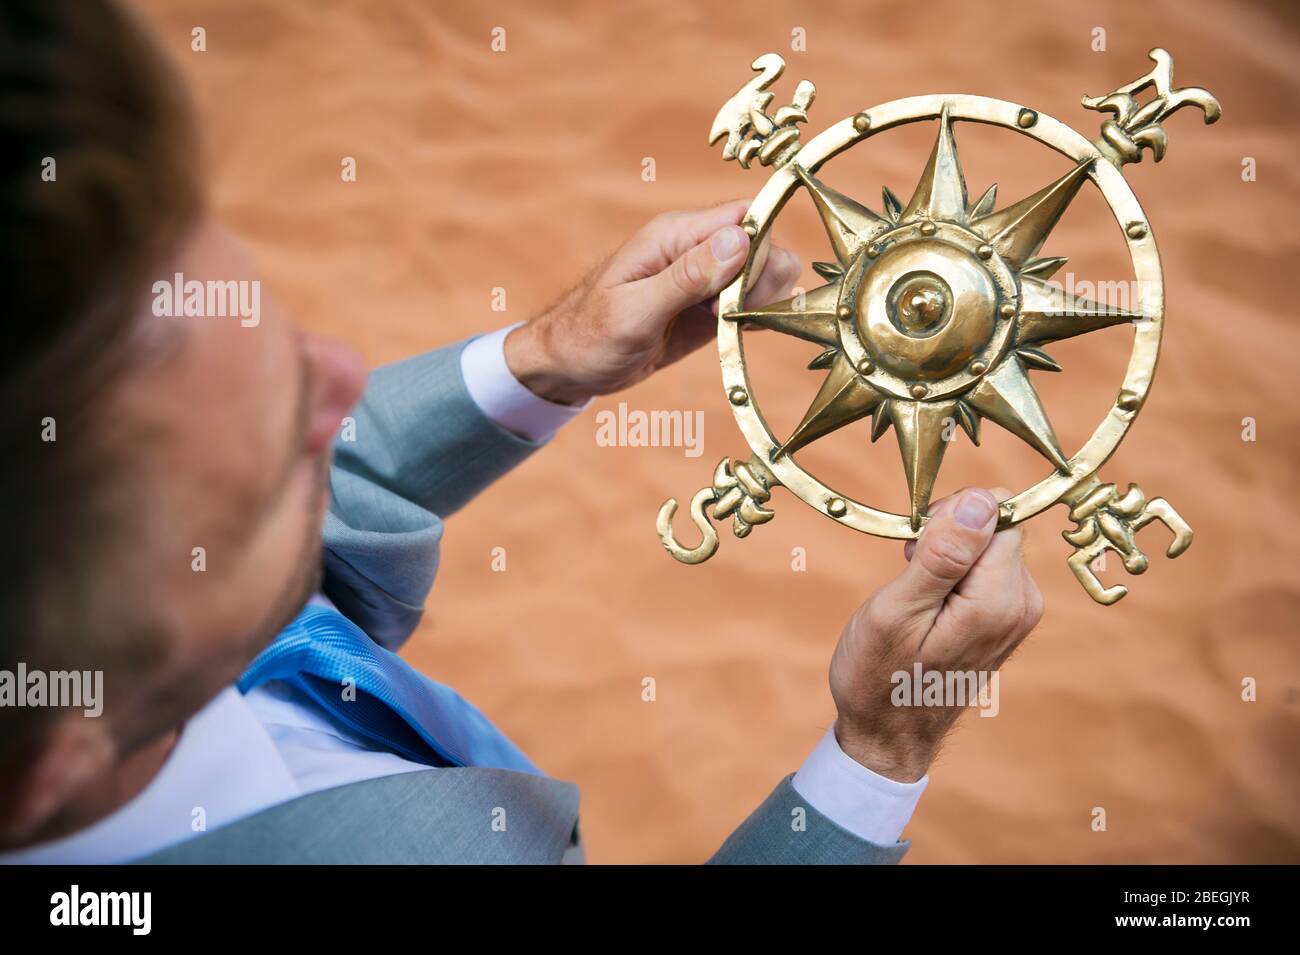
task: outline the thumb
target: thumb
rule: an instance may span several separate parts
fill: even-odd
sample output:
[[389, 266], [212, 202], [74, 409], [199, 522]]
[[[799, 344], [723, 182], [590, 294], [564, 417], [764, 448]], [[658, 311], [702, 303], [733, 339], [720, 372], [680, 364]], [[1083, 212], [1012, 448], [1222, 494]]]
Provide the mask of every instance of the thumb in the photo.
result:
[[749, 251], [750, 238], [739, 226], [729, 225], [713, 233], [709, 238], [688, 250], [658, 274], [642, 280], [650, 297], [648, 310], [667, 318], [716, 295], [732, 280], [742, 266]]
[[967, 489], [957, 494], [948, 506], [940, 508], [929, 519], [917, 542], [907, 569], [889, 586], [894, 599], [914, 613], [931, 610], [936, 612], [948, 595], [973, 567], [992, 541], [997, 522], [998, 502], [991, 492], [981, 489]]

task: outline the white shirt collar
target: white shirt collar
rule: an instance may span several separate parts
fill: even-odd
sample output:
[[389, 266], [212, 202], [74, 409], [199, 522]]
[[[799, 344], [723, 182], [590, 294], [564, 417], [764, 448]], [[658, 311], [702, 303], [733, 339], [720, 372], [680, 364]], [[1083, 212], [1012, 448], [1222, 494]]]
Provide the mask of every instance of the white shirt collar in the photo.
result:
[[130, 861], [298, 796], [302, 792], [267, 733], [237, 688], [227, 687], [186, 724], [176, 745], [159, 772], [135, 798], [108, 816], [74, 834], [43, 844], [0, 854], [0, 864], [103, 864]]

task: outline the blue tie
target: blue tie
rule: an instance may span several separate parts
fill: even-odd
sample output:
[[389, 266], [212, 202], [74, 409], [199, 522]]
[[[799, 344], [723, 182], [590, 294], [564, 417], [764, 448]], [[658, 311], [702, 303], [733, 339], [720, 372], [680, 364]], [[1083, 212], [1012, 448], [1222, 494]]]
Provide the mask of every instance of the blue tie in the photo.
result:
[[331, 607], [308, 605], [251, 664], [237, 683], [241, 693], [270, 680], [288, 681], [303, 690], [327, 712], [364, 737], [412, 761], [435, 766], [473, 766], [502, 768], [541, 775], [541, 771], [503, 734], [481, 712], [452, 689], [429, 679], [391, 652], [379, 646], [362, 629]]

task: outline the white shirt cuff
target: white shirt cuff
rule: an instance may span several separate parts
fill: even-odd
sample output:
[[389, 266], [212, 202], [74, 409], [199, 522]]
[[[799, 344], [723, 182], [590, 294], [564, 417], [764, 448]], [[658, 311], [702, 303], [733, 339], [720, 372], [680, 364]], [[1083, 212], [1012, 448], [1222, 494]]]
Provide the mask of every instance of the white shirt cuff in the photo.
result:
[[928, 784], [928, 775], [910, 784], [883, 777], [857, 762], [842, 751], [831, 728], [822, 738], [792, 780], [793, 787], [813, 808], [859, 838], [878, 845], [889, 846], [898, 842], [915, 809], [921, 795]]
[[525, 439], [536, 442], [549, 438], [556, 430], [586, 409], [590, 401], [578, 406], [557, 404], [539, 397], [516, 379], [509, 369], [504, 354], [504, 341], [507, 334], [520, 323], [472, 339], [461, 352], [461, 370], [470, 397], [488, 418], [503, 428]]

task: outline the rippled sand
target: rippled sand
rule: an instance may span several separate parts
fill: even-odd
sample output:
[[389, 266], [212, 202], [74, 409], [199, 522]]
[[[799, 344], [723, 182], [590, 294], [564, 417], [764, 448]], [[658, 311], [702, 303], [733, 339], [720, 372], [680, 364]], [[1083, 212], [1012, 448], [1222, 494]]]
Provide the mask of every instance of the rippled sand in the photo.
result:
[[[1079, 107], [1080, 93], [1102, 94], [1146, 71], [1145, 49], [1159, 43], [1175, 54], [1175, 83], [1208, 87], [1222, 99], [1224, 120], [1208, 129], [1189, 111], [1170, 120], [1167, 159], [1128, 169], [1160, 242], [1169, 297], [1165, 351], [1151, 401], [1103, 476], [1168, 497], [1196, 529], [1196, 545], [1175, 563], [1163, 559], [1164, 530], [1142, 533], [1153, 566], [1118, 607], [1095, 607], [1066, 570], [1061, 508], [1031, 523], [1029, 562], [1047, 597], [1047, 618], [1004, 673], [998, 718], [967, 718], [946, 747], [910, 831], [913, 862], [1300, 862], [1300, 599], [1296, 546], [1297, 312], [1289, 291], [1300, 246], [1295, 108], [1300, 89], [1297, 16], [1280, 3], [1044, 3], [1017, 17], [998, 4], [716, 4], [709, 13], [677, 3], [577, 4], [150, 0], [145, 5], [195, 86], [208, 128], [216, 209], [254, 246], [271, 283], [307, 327], [353, 341], [377, 364], [525, 317], [547, 304], [652, 213], [756, 193], [765, 175], [724, 164], [704, 143], [715, 109], [748, 75], [748, 61], [771, 48], [791, 61], [779, 95], [805, 75], [819, 85], [810, 131], [881, 101], [924, 92], [971, 92], [1028, 103], [1093, 136], [1099, 117]], [[664, 497], [690, 498], [723, 455], [748, 454], [723, 397], [711, 349], [599, 408], [704, 410], [705, 449], [598, 447], [592, 413], [451, 521], [437, 587], [408, 658], [478, 702], [553, 774], [582, 785], [584, 830], [594, 862], [699, 862], [798, 763], [833, 717], [824, 671], [841, 625], [863, 597], [902, 566], [899, 545], [842, 531], [783, 491], [773, 499], [778, 519], [696, 569], [672, 563], [654, 540], [654, 514]], [[1120, 327], [1051, 348], [1065, 374], [1036, 378], [1068, 452], [1086, 440], [1117, 389], [1132, 332]], [[873, 445], [854, 427], [800, 456], [803, 463], [860, 500], [900, 509], [905, 486], [892, 434]], [[971, 193], [998, 180], [1002, 206], [1057, 176], [1065, 161], [1008, 132], [957, 127]], [[932, 123], [869, 142], [825, 167], [826, 181], [875, 205], [882, 183], [908, 196], [934, 136]], [[1093, 189], [1078, 199], [1044, 253], [1069, 255], [1078, 279], [1130, 278], [1118, 231]], [[778, 431], [796, 424], [821, 377], [803, 370], [812, 346], [771, 335], [753, 346], [757, 392]], [[970, 483], [1024, 488], [1046, 474], [1034, 453], [988, 424], [982, 450], [958, 441], [940, 474], [940, 494]], [[777, 232], [809, 261], [829, 256], [819, 225], [801, 198]], [[189, 52], [191, 27], [206, 28], [208, 52]], [[357, 158], [359, 182], [340, 182], [343, 156]], [[1258, 680], [1258, 703], [1240, 701], [1242, 678]], [[1257, 159], [1258, 183], [1241, 181], [1243, 156]], [[807, 53], [789, 53], [793, 28], [806, 30]], [[507, 313], [490, 310], [494, 286], [507, 289]], [[1107, 53], [1090, 49], [1093, 27], [1107, 29]], [[1106, 808], [1107, 832], [1090, 830], [1093, 807]], [[506, 28], [506, 53], [489, 49], [496, 26]], [[640, 699], [645, 676], [657, 680], [657, 701]], [[1246, 416], [1257, 419], [1258, 441], [1241, 440]], [[805, 548], [807, 572], [791, 571], [794, 547]], [[495, 547], [507, 551], [506, 572], [491, 570]], [[642, 181], [643, 158], [655, 159], [656, 181]]]

